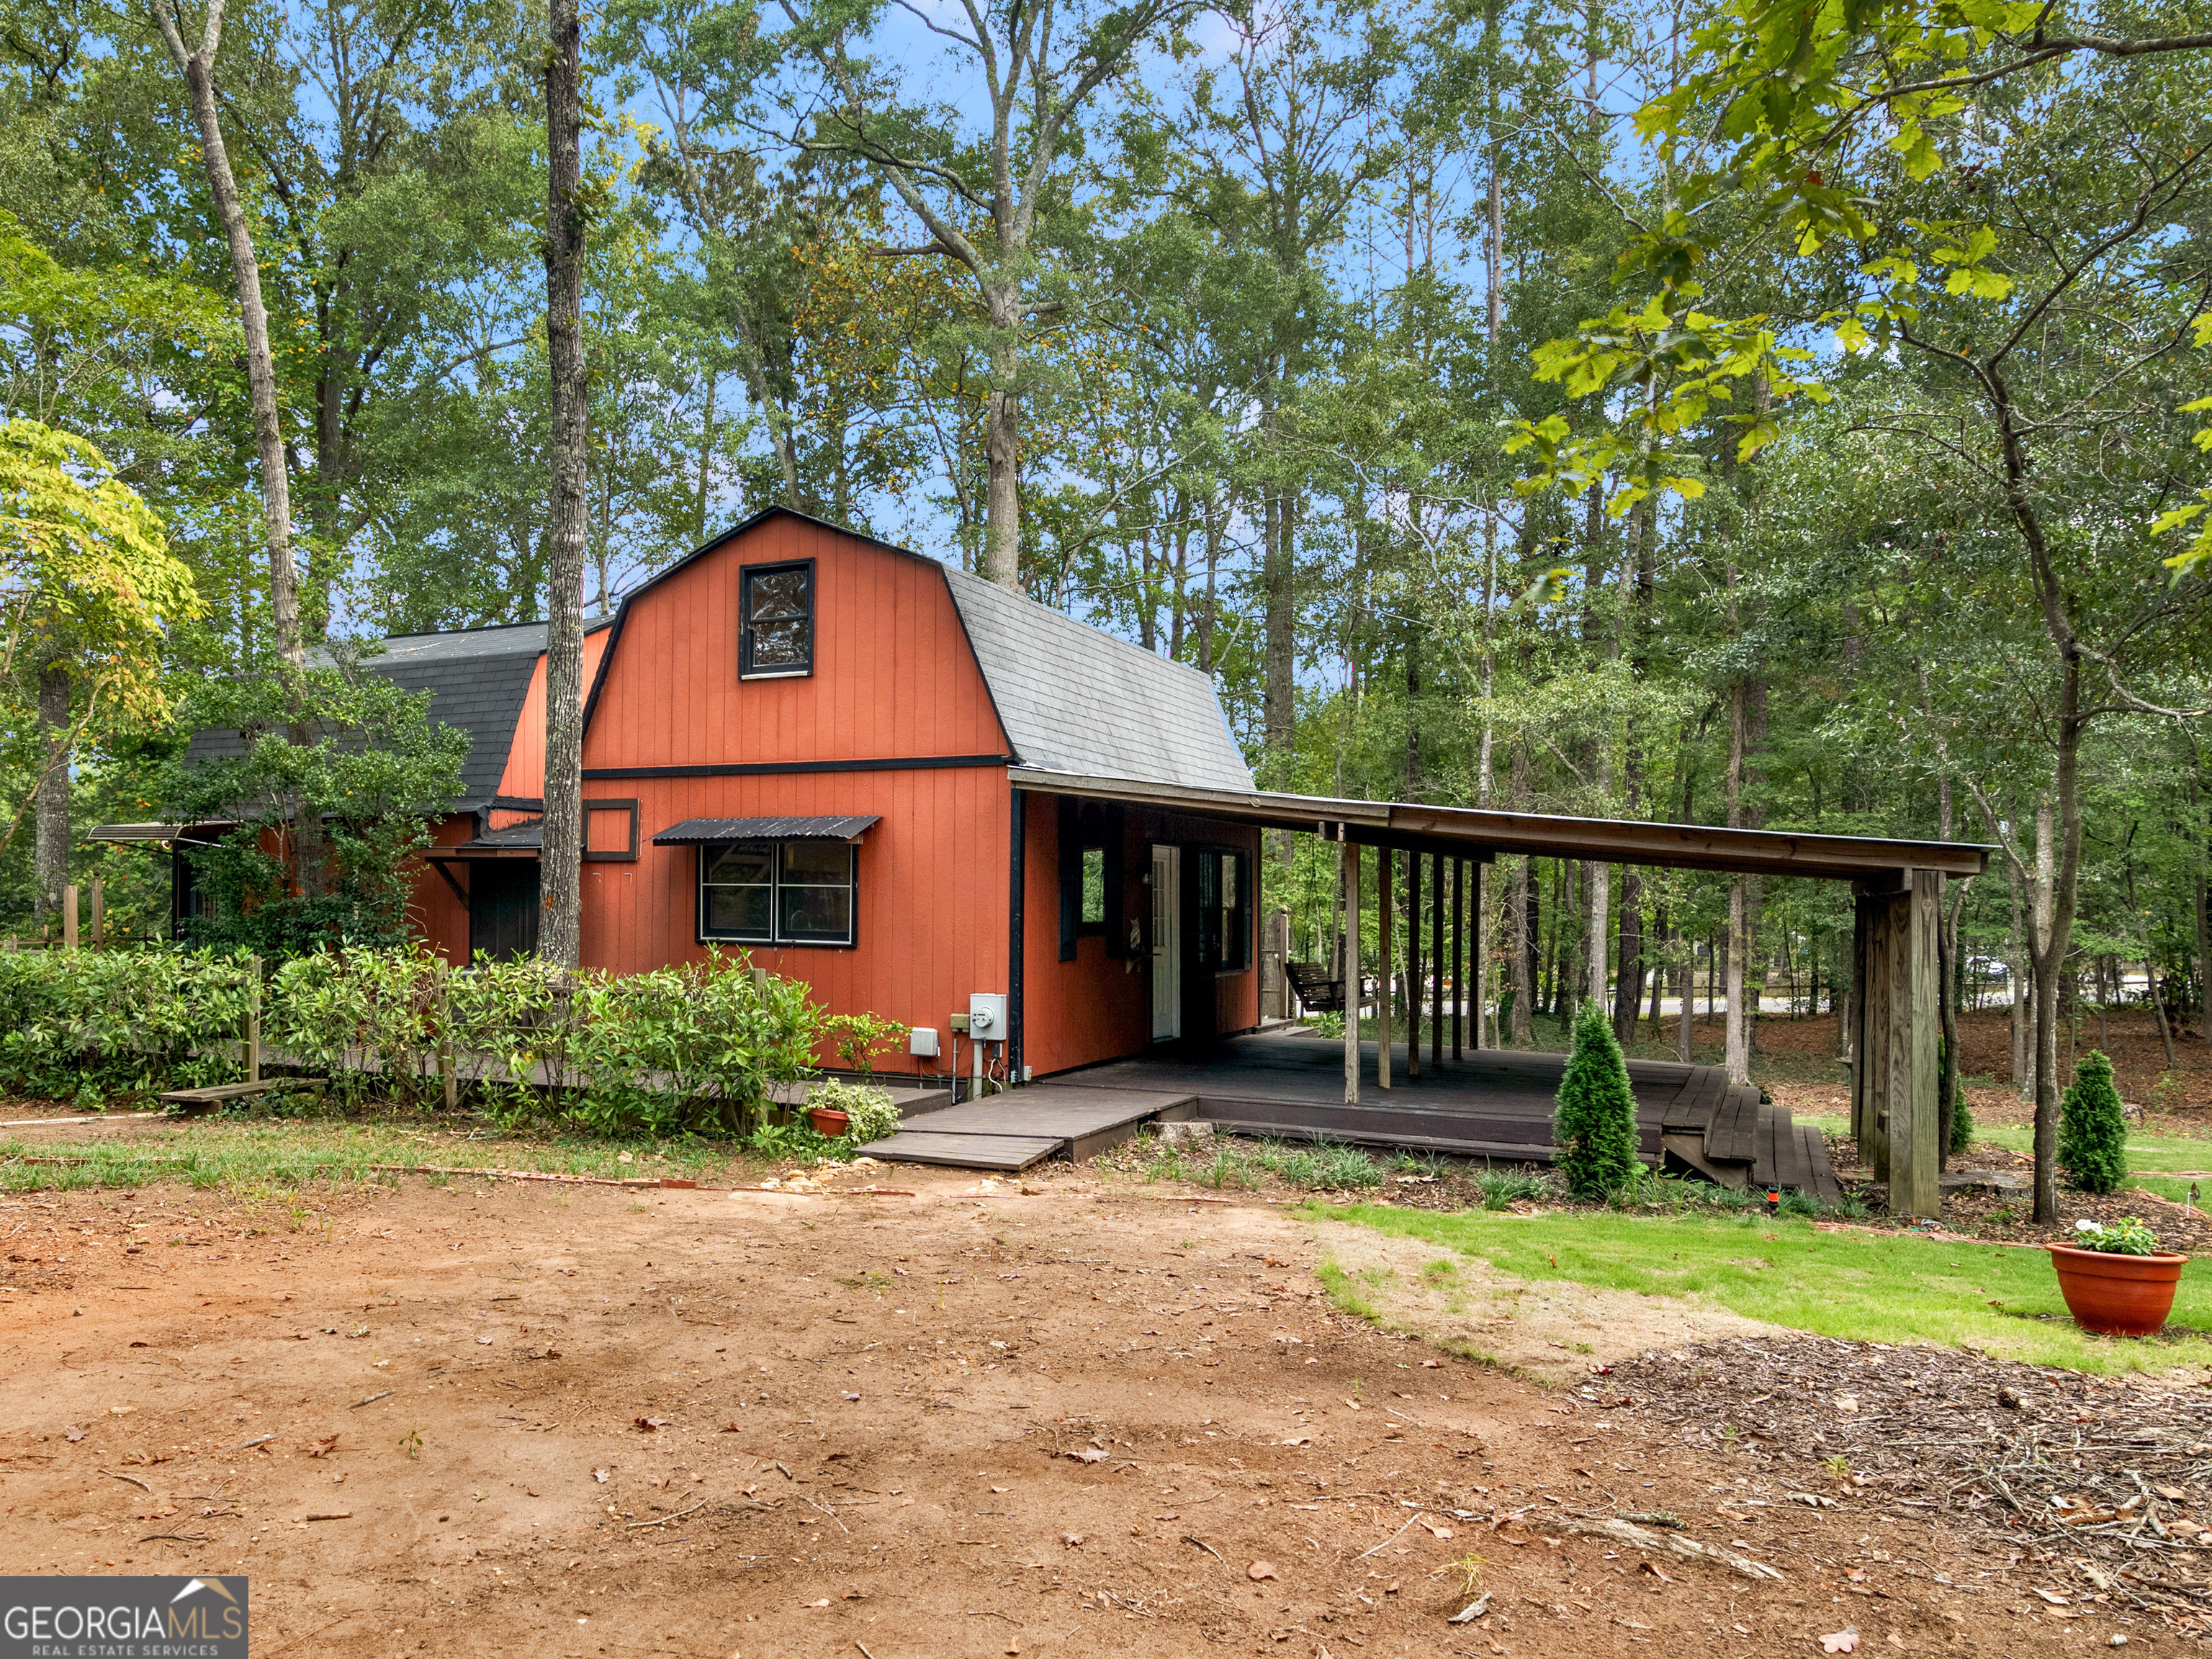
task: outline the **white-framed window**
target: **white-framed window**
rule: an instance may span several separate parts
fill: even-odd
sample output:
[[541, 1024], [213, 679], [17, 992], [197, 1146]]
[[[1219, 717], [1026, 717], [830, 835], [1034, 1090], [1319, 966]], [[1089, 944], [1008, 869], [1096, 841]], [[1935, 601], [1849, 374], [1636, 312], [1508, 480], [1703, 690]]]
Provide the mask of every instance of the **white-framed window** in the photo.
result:
[[785, 840], [705, 844], [698, 848], [698, 936], [701, 940], [771, 945], [849, 946], [855, 943], [857, 848], [849, 842], [817, 840]]

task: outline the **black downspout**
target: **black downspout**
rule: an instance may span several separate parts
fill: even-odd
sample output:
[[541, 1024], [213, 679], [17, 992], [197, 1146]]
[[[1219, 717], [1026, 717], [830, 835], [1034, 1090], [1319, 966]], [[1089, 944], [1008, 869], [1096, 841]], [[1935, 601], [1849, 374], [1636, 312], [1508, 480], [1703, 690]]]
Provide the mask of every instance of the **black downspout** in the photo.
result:
[[1024, 973], [1025, 854], [1025, 792], [1018, 787], [1012, 791], [1011, 823], [1009, 963], [1007, 1004], [1006, 1080], [1010, 1087], [1021, 1082], [1024, 1036]]

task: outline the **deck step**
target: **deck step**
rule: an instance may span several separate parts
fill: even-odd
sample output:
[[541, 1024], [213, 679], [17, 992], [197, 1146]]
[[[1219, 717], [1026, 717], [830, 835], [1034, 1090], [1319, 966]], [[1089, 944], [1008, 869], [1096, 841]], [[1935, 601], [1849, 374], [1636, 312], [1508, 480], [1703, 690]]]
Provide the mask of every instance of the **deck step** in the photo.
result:
[[857, 1151], [878, 1160], [1018, 1172], [1059, 1153], [1067, 1144], [1064, 1137], [969, 1133], [942, 1133], [929, 1130], [902, 1130], [883, 1139], [864, 1145]]

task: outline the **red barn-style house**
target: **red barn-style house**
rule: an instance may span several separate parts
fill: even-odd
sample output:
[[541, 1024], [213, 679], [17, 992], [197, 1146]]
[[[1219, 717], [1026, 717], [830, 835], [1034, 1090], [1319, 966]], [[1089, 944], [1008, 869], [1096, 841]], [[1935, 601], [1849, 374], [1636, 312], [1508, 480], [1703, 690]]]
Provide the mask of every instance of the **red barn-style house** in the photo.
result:
[[[1292, 796], [1256, 790], [1207, 678], [933, 560], [781, 508], [754, 517], [654, 576], [586, 635], [582, 950], [586, 965], [627, 974], [738, 949], [839, 1013], [871, 1012], [911, 1028], [915, 1072], [968, 1073], [979, 1048], [1006, 1085], [1058, 1074], [1056, 1084], [927, 1113], [927, 1127], [896, 1135], [895, 1155], [1001, 1168], [1103, 1144], [1149, 1117], [1200, 1115], [1222, 1127], [1513, 1159], [1547, 1159], [1562, 1056], [1482, 1050], [1479, 964], [1502, 956], [1482, 939], [1481, 867], [1499, 854], [1850, 881], [1857, 916], [1848, 984], [1832, 989], [1850, 1019], [1855, 1124], [1892, 1179], [1893, 1208], [1935, 1212], [1936, 920], [1943, 882], [1985, 867], [1982, 847]], [[430, 715], [471, 734], [462, 795], [438, 826], [414, 893], [424, 933], [452, 961], [533, 950], [540, 911], [545, 629], [534, 624], [392, 639], [370, 668], [431, 697]], [[1630, 1061], [1645, 1159], [1727, 1182], [1836, 1191], [1820, 1133], [1687, 1056]], [[1328, 962], [1288, 965], [1303, 996], [1373, 1014], [1334, 1038], [1261, 1027], [1258, 838], [1264, 830], [1316, 834], [1335, 845], [1340, 942]], [[139, 824], [94, 833], [185, 844], [186, 827]], [[188, 864], [179, 861], [179, 919], [192, 905]], [[1641, 1003], [1640, 969], [1617, 992], [1631, 1009]], [[212, 753], [236, 733], [201, 732], [194, 749]]]
[[[1153, 1042], [1242, 1032], [1259, 1024], [1255, 827], [1184, 811], [1060, 795], [1019, 781], [1040, 771], [1240, 793], [1254, 786], [1208, 678], [939, 562], [780, 508], [750, 520], [653, 577], [586, 635], [582, 951], [586, 966], [630, 973], [738, 949], [770, 972], [805, 981], [833, 1012], [869, 1012], [939, 1035], [940, 1054], [916, 1069], [951, 1066], [951, 1019], [984, 998], [991, 1067], [1011, 1081], [1137, 1053]], [[392, 638], [367, 666], [431, 696], [430, 716], [471, 732], [464, 795], [437, 829], [415, 897], [426, 938], [452, 961], [533, 950], [538, 917], [545, 672], [543, 623]], [[204, 752], [232, 734], [201, 733]]]

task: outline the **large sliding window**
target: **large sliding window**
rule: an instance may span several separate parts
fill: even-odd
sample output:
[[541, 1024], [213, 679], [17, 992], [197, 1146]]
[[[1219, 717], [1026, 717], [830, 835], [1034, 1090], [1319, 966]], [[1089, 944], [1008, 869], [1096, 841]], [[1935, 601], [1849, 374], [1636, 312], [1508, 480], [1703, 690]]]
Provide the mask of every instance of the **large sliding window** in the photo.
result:
[[817, 840], [787, 840], [701, 845], [698, 850], [698, 933], [702, 941], [813, 945], [851, 945], [855, 942], [856, 848], [848, 842]]

